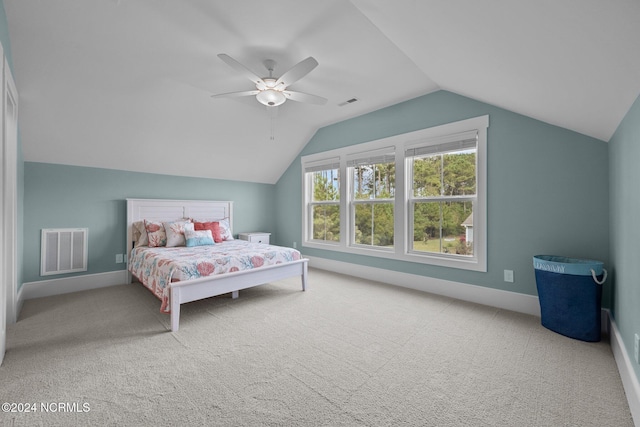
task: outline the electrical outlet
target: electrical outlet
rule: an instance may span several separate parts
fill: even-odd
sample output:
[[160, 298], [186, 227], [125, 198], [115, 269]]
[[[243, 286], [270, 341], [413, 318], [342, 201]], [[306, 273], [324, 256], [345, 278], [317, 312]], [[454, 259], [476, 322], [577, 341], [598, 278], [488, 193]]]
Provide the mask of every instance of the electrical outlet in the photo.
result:
[[119, 263], [123, 263], [124, 262], [123, 255], [124, 254], [116, 254], [116, 260], [115, 262], [119, 264]]
[[297, 242], [294, 241], [293, 244], [293, 248], [296, 249], [297, 247]]
[[514, 274], [513, 270], [504, 270], [504, 281], [507, 282], [513, 283], [514, 281]]
[[640, 335], [636, 333], [634, 339], [634, 356], [636, 363], [640, 363], [640, 359], [639, 361], [640, 355], [639, 356], [640, 350]]

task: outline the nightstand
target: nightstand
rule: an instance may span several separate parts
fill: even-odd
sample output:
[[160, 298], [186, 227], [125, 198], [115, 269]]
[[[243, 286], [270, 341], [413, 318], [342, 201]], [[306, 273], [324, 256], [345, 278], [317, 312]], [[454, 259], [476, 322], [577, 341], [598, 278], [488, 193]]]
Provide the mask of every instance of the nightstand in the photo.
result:
[[255, 243], [259, 243], [268, 244], [270, 243], [270, 233], [260, 232], [246, 232], [244, 233], [239, 233], [238, 236], [239, 239], [244, 240]]

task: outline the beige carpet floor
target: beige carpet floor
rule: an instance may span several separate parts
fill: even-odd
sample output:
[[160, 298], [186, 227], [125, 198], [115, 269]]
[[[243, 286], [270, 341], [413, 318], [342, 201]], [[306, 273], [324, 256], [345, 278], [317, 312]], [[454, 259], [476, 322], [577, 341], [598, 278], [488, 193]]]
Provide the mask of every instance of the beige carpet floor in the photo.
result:
[[290, 279], [239, 292], [240, 298], [219, 297], [183, 305], [180, 332], [168, 333], [169, 317], [159, 313], [159, 301], [138, 283], [25, 301], [19, 321], [8, 329], [8, 349], [0, 372], [0, 401], [32, 405], [28, 413], [2, 412], [0, 418], [5, 426], [28, 426], [115, 425], [122, 426], [538, 426], [634, 426], [608, 341], [588, 343], [564, 337], [542, 327], [538, 318], [312, 269], [309, 290], [301, 293], [298, 279]]

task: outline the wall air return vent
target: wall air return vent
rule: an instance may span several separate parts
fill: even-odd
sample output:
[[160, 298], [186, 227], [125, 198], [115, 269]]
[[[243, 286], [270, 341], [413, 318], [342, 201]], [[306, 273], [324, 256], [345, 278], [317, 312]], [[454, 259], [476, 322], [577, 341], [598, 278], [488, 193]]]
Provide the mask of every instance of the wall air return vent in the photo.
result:
[[42, 229], [41, 246], [41, 276], [76, 272], [87, 271], [87, 248], [88, 228], [67, 228], [65, 229]]

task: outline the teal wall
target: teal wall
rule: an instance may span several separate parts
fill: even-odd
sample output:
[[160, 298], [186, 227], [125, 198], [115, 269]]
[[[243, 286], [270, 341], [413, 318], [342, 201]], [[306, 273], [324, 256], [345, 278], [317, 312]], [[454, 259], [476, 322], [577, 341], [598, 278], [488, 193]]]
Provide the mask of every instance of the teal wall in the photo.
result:
[[[538, 121], [480, 102], [444, 91], [439, 91], [400, 104], [320, 129], [300, 154], [306, 155], [483, 115], [489, 115], [488, 142], [488, 271], [484, 273], [306, 248], [301, 249], [308, 256], [320, 257], [521, 293], [537, 296], [532, 259], [536, 254], [552, 254], [600, 260], [608, 264], [609, 240], [607, 143]], [[301, 241], [301, 167], [299, 156], [278, 181], [276, 189], [278, 212], [276, 227], [280, 245]], [[514, 270], [515, 283], [503, 282], [503, 269]], [[605, 289], [604, 305], [610, 304], [610, 286], [607, 282]]]
[[640, 379], [640, 366], [633, 360], [634, 333], [640, 334], [640, 227], [638, 227], [638, 212], [640, 212], [640, 192], [638, 186], [640, 180], [640, 96], [627, 114], [609, 143], [610, 197], [611, 209], [610, 218], [612, 271], [614, 279], [614, 296], [612, 304], [612, 311], [638, 378]]
[[[244, 231], [258, 231], [275, 232], [276, 213], [274, 199], [275, 185], [210, 179], [181, 177], [103, 169], [25, 162], [24, 239], [24, 282], [30, 282], [83, 274], [91, 274], [125, 269], [125, 264], [115, 264], [115, 255], [126, 253], [126, 198], [155, 198], [209, 200], [230, 200], [234, 202], [234, 234]], [[88, 256], [88, 272], [40, 277], [40, 259], [41, 228], [64, 228], [68, 227], [87, 227], [89, 231]]]

